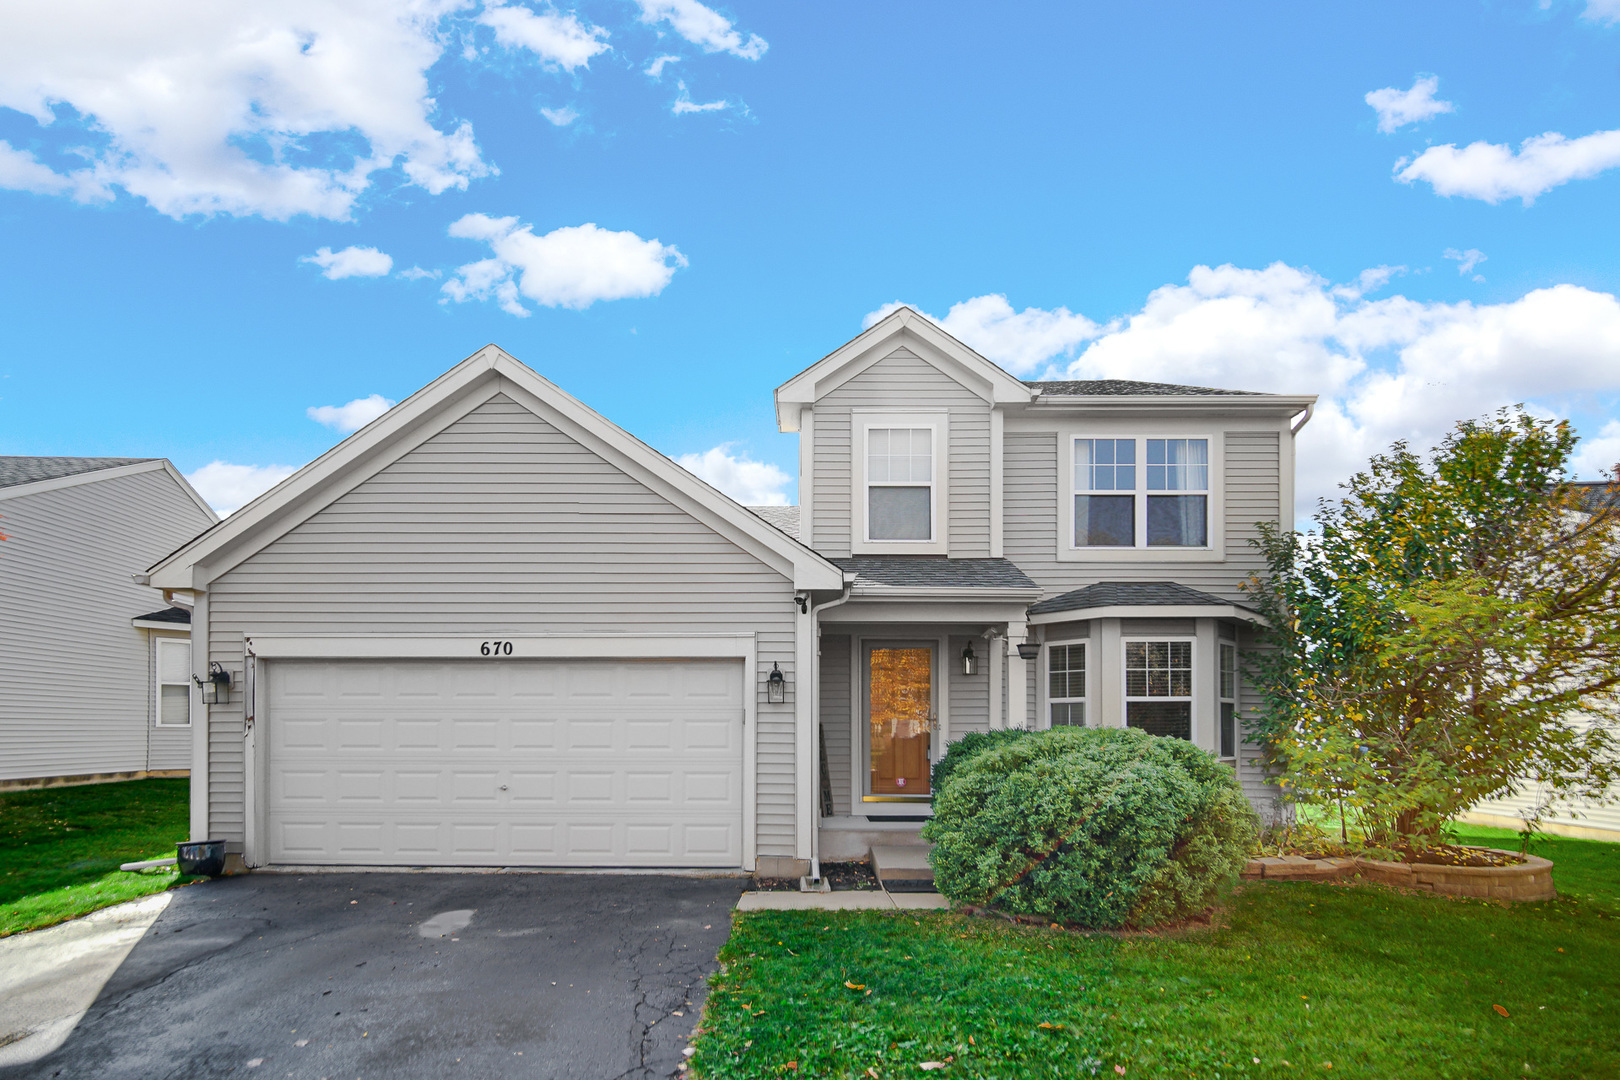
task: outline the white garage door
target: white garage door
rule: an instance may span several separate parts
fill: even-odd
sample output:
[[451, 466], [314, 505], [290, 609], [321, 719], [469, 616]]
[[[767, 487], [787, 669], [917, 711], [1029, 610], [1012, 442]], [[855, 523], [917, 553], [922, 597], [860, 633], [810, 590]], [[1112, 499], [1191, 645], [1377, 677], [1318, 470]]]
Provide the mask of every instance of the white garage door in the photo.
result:
[[737, 867], [742, 861], [743, 664], [739, 661], [312, 661], [275, 660], [265, 663], [268, 699], [260, 735], [268, 738], [268, 845], [271, 862], [336, 864]]

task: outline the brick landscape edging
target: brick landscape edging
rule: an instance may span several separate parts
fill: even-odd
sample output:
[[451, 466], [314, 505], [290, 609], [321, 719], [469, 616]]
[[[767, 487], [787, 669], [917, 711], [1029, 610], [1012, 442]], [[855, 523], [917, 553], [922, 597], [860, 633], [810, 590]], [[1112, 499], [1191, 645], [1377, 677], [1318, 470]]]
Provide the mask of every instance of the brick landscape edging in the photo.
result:
[[[1246, 880], [1289, 880], [1326, 881], [1356, 876], [1374, 883], [1431, 891], [1437, 894], [1515, 902], [1550, 900], [1557, 896], [1551, 877], [1552, 862], [1529, 854], [1523, 862], [1501, 867], [1471, 867], [1404, 863], [1353, 857], [1312, 860], [1299, 856], [1267, 857], [1248, 861], [1241, 876]], [[1513, 855], [1500, 849], [1481, 849]]]

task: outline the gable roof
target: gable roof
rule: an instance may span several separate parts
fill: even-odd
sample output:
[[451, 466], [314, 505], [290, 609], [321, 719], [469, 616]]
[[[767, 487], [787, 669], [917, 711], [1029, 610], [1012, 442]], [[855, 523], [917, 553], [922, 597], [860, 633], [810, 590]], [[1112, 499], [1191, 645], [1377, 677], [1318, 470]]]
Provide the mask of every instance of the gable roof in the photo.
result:
[[977, 589], [1015, 589], [1037, 591], [1040, 587], [1011, 561], [1004, 558], [948, 558], [929, 556], [881, 556], [871, 557], [836, 558], [831, 560], [845, 570], [855, 573], [855, 586], [883, 586], [895, 588]]
[[903, 305], [854, 338], [782, 384], [775, 391], [779, 429], [785, 432], [799, 431], [799, 408], [814, 402], [893, 351], [898, 345], [923, 346], [918, 354], [991, 404], [1005, 401], [1026, 403], [1036, 396], [1029, 386], [943, 330], [937, 323], [909, 307]]
[[0, 456], [0, 488], [74, 476], [86, 473], [158, 460], [152, 458], [14, 456]]
[[505, 394], [753, 555], [790, 577], [799, 589], [842, 589], [843, 575], [837, 567], [619, 427], [493, 344], [486, 346], [206, 532], [153, 566], [147, 580], [155, 588], [205, 590], [209, 582], [266, 546], [497, 394]]
[[1205, 616], [1242, 618], [1252, 621], [1262, 621], [1252, 607], [1174, 582], [1125, 582], [1111, 581], [1097, 583], [1043, 600], [1030, 606], [1028, 614], [1032, 623], [1071, 621], [1078, 616], [1089, 619], [1108, 616], [1157, 615], [1176, 617]]

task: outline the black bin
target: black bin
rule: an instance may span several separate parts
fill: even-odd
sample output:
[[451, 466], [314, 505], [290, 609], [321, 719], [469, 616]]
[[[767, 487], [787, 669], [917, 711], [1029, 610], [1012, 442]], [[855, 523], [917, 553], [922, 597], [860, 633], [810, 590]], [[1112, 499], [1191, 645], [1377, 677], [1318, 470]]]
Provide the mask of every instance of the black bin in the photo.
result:
[[208, 840], [192, 842], [177, 843], [177, 864], [180, 875], [219, 877], [224, 871], [226, 840]]

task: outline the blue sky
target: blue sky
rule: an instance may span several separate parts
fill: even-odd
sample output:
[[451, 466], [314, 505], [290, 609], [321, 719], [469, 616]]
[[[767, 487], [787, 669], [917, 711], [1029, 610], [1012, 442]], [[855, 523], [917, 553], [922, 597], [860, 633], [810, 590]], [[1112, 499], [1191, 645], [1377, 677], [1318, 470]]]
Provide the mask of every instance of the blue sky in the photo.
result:
[[1457, 419], [1520, 400], [1577, 423], [1586, 477], [1620, 458], [1620, 0], [1303, 4], [700, 4], [693, 0], [593, 0], [575, 5], [467, 0], [291, 0], [273, 5], [65, 0], [0, 16], [0, 453], [168, 456], [223, 510], [334, 444], [348, 425], [403, 397], [492, 340], [640, 437], [748, 501], [794, 500], [795, 438], [775, 432], [771, 388], [856, 333], [886, 303], [909, 302], [1021, 376], [1131, 377], [1324, 395], [1301, 444], [1301, 500], [1321, 494], [1392, 438], [1432, 439]]

